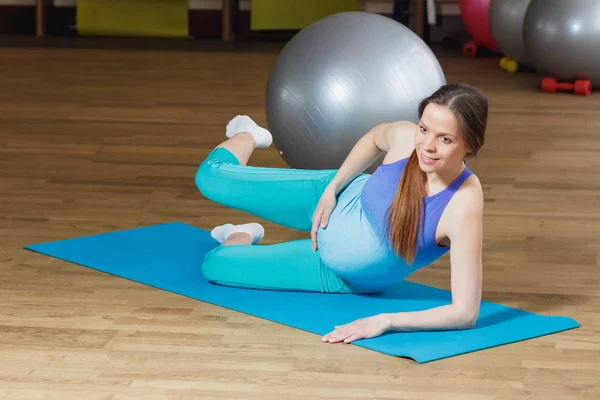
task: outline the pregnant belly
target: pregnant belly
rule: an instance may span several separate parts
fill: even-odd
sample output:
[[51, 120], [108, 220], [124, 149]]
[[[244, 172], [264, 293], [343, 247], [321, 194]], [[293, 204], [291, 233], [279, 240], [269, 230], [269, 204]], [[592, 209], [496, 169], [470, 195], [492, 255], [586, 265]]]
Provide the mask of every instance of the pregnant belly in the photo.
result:
[[361, 176], [353, 181], [340, 195], [336, 207], [330, 217], [328, 225], [325, 229], [320, 228], [317, 234], [317, 240], [321, 261], [338, 275], [345, 279], [357, 288], [367, 291], [379, 291], [404, 279], [408, 274], [408, 269], [401, 259], [389, 248], [387, 241], [383, 240], [380, 234], [374, 231], [361, 207], [360, 194], [362, 187], [368, 176]]

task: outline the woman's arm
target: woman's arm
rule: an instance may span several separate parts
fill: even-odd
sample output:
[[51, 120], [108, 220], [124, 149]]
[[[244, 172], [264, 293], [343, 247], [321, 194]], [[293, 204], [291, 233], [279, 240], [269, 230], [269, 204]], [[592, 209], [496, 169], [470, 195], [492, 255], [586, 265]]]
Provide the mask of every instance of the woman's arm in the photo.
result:
[[336, 326], [335, 330], [324, 336], [323, 341], [332, 343], [344, 341], [348, 343], [358, 339], [374, 337], [388, 331], [423, 331], [469, 329], [475, 326], [479, 312], [482, 286], [483, 196], [478, 181], [477, 184], [463, 189], [455, 194], [455, 204], [459, 204], [451, 213], [448, 236], [451, 241], [451, 286], [452, 300], [450, 304], [419, 311], [380, 314], [357, 320], [342, 326]]
[[326, 228], [328, 224], [329, 218], [337, 202], [337, 196], [350, 182], [372, 164], [380, 155], [384, 151], [388, 151], [391, 145], [392, 127], [396, 124], [392, 123], [385, 123], [376, 126], [359, 139], [336, 173], [332, 180], [325, 189], [312, 216], [311, 236], [313, 252], [318, 249], [317, 238], [319, 227]]
[[380, 155], [383, 150], [379, 147], [374, 139], [375, 136], [385, 136], [389, 128], [389, 124], [380, 124], [373, 128], [358, 140], [338, 170], [335, 176], [329, 185], [329, 189], [332, 189], [335, 195], [339, 194], [344, 187], [373, 163]]
[[399, 140], [405, 133], [412, 132], [408, 126], [413, 124], [409, 122], [401, 121], [392, 123], [384, 123], [376, 126], [359, 139], [340, 167], [336, 175], [329, 185], [336, 195], [351, 181], [375, 162], [376, 159], [384, 152], [388, 152], [394, 149], [401, 140]]
[[421, 311], [403, 313], [389, 314], [389, 329], [402, 331], [417, 330], [456, 329], [468, 329], [474, 326], [478, 316], [481, 299], [482, 281], [483, 211], [483, 197], [479, 185], [473, 185], [466, 188], [455, 200], [460, 206], [453, 210], [448, 236], [451, 242], [450, 262], [451, 266], [451, 286], [452, 300], [451, 304]]
[[350, 182], [375, 162], [382, 152], [388, 153], [384, 161], [401, 157], [410, 148], [414, 147], [410, 134], [415, 132], [416, 126], [409, 121], [399, 121], [391, 123], [383, 123], [376, 126], [359, 139], [350, 152], [323, 193], [316, 208], [312, 218], [311, 235], [313, 252], [317, 250], [317, 234], [319, 227], [326, 228], [330, 215], [334, 208], [339, 194]]

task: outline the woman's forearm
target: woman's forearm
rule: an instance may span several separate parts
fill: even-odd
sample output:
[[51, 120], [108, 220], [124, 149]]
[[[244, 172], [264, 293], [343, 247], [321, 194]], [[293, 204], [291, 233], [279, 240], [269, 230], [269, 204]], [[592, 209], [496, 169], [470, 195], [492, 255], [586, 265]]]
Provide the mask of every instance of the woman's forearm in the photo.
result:
[[467, 312], [459, 309], [454, 305], [451, 304], [420, 311], [395, 313], [386, 314], [385, 316], [388, 321], [388, 330], [393, 331], [417, 331], [457, 329], [469, 329], [474, 327], [477, 317], [476, 312]]
[[371, 131], [359, 139], [339, 169], [329, 186], [334, 190], [335, 195], [339, 194], [346, 185], [371, 165], [381, 155], [382, 151], [376, 145]]

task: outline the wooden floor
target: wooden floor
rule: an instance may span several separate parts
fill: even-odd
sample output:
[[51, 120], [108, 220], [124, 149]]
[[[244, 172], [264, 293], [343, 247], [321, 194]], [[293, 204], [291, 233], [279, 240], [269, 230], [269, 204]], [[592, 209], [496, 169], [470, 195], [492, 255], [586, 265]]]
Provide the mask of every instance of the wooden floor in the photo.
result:
[[[192, 180], [198, 164], [224, 137], [224, 125], [235, 114], [245, 112], [264, 124], [264, 87], [276, 53], [176, 52], [68, 49], [2, 48], [0, 56], [0, 399], [88, 399], [254, 399], [258, 400], [331, 399], [600, 399], [600, 95], [583, 98], [569, 94], [544, 94], [537, 91], [538, 76], [530, 73], [511, 75], [498, 68], [498, 59], [441, 58], [448, 81], [464, 80], [484, 89], [490, 98], [490, 116], [486, 147], [470, 166], [479, 176], [486, 190], [484, 299], [548, 315], [566, 315], [577, 319], [583, 326], [574, 330], [420, 365], [409, 359], [392, 357], [350, 345], [326, 345], [312, 334], [103, 274], [21, 249], [23, 245], [177, 220], [205, 228], [224, 222], [246, 222], [247, 215], [206, 201], [198, 192]], [[412, 276], [410, 280], [449, 289], [448, 257]], [[266, 244], [306, 236], [266, 223]], [[285, 166], [275, 149], [258, 151], [250, 163], [271, 166]]]

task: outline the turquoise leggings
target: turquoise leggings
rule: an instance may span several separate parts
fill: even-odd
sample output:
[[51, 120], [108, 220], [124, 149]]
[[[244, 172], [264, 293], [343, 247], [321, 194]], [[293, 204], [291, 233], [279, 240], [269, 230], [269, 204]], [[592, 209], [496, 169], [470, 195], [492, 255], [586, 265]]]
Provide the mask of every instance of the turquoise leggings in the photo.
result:
[[[225, 206], [246, 212], [268, 221], [310, 233], [313, 213], [325, 188], [336, 174], [337, 170], [310, 170], [267, 168], [241, 165], [236, 157], [227, 149], [215, 148], [204, 160], [197, 171], [195, 179], [197, 187], [206, 198]], [[220, 285], [257, 289], [318, 292], [325, 293], [354, 293], [358, 291], [322, 263], [318, 252], [313, 252], [310, 238], [268, 245], [246, 245], [218, 246], [207, 254], [202, 265], [203, 274], [209, 282]]]

